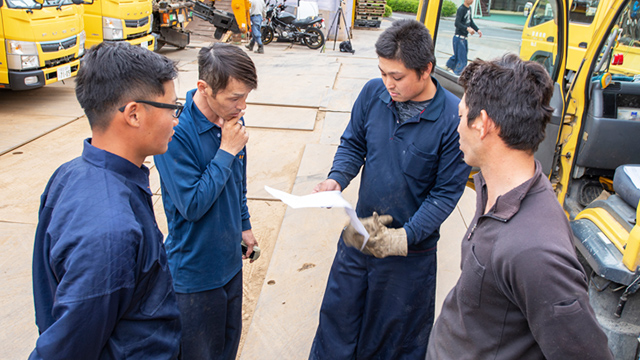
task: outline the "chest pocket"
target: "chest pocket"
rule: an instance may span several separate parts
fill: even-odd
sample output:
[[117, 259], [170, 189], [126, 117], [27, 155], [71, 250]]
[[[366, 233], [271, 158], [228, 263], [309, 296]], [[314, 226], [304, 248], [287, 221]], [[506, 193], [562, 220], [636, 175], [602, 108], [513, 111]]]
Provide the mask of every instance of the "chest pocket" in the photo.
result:
[[437, 167], [438, 156], [434, 154], [429, 154], [421, 151], [412, 144], [411, 143], [403, 153], [402, 164], [402, 169], [405, 174], [413, 179], [425, 182], [432, 182], [432, 177]]
[[236, 183], [240, 183], [243, 181], [244, 171], [244, 165], [246, 160], [245, 155], [246, 157], [245, 149], [243, 149], [236, 155], [232, 167], [233, 176]]
[[479, 262], [475, 253], [475, 245], [472, 246], [464, 262], [464, 266], [466, 267], [462, 273], [459, 284], [460, 300], [472, 308], [478, 308], [480, 305], [482, 286], [485, 271], [485, 267]]

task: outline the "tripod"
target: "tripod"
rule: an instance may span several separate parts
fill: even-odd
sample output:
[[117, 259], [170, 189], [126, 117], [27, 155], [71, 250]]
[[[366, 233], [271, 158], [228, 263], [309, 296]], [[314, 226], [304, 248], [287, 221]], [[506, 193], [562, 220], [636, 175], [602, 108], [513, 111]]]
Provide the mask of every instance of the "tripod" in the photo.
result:
[[[348, 49], [344, 52], [349, 52], [353, 54], [356, 52], [353, 50], [351, 44], [351, 40], [349, 30], [346, 26], [347, 22], [341, 5], [345, 2], [341, 0], [335, 17], [329, 29], [328, 34], [331, 34], [332, 29], [334, 29], [334, 39], [333, 50], [335, 50], [336, 43], [338, 35], [340, 25], [341, 17], [343, 20], [345, 25], [345, 29], [347, 37]], [[340, 51], [344, 51], [341, 43]], [[324, 51], [324, 46], [323, 49]]]

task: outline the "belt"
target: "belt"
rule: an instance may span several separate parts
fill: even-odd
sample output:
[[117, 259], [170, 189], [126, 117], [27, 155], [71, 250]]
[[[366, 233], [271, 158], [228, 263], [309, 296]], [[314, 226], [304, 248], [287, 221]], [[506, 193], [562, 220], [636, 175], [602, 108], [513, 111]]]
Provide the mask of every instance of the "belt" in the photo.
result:
[[466, 40], [467, 38], [467, 36], [464, 36], [456, 34], [453, 36]]

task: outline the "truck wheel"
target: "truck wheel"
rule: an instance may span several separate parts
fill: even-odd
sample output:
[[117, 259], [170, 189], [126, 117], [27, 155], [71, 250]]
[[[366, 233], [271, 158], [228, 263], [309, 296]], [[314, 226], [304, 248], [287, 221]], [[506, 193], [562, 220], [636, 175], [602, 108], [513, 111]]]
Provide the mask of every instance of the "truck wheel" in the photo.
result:
[[266, 45], [272, 42], [274, 38], [274, 33], [272, 28], [268, 26], [264, 26], [266, 27], [262, 27], [261, 31], [262, 41], [263, 45]]
[[325, 41], [324, 34], [319, 29], [315, 28], [309, 28], [305, 30], [305, 35], [303, 39], [305, 45], [312, 49], [318, 49], [323, 46]]

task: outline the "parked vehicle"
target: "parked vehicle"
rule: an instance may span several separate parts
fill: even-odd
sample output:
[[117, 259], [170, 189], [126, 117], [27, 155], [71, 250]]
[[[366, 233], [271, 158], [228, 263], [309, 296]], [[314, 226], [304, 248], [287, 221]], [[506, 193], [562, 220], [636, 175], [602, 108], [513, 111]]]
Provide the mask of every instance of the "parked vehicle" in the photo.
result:
[[[572, 71], [577, 72], [582, 63], [588, 45], [595, 40], [594, 34], [601, 25], [605, 15], [612, 5], [613, 0], [568, 0], [569, 9], [567, 69]], [[540, 62], [548, 68], [552, 67], [555, 56], [553, 41], [549, 41], [547, 34], [551, 34], [554, 28], [552, 4], [549, 0], [539, 0], [534, 3], [523, 28], [520, 52], [520, 57]], [[624, 54], [625, 60], [623, 65], [617, 65], [611, 68], [612, 73], [623, 74], [631, 72], [640, 66], [640, 48], [628, 45], [626, 40], [640, 37], [638, 22], [640, 18], [640, 1], [634, 0], [629, 8], [622, 14], [620, 25], [628, 35], [621, 39], [621, 43], [617, 47], [618, 52]]]
[[193, 15], [211, 23], [216, 29], [214, 36], [215, 39], [221, 39], [224, 34], [228, 31], [235, 33], [245, 33], [250, 32], [251, 28], [249, 11], [251, 6], [249, 0], [231, 0], [231, 6], [234, 12], [228, 12], [214, 8], [215, 0], [211, 5], [207, 5], [202, 1], [196, 0], [191, 2], [193, 3]]
[[160, 49], [166, 44], [175, 46], [179, 49], [183, 49], [190, 43], [190, 32], [186, 31], [186, 27], [193, 18], [193, 3], [185, 1], [165, 0], [153, 0], [153, 17], [152, 32], [156, 40], [156, 51]]
[[248, 0], [231, 0], [231, 6], [234, 12], [229, 12], [216, 9], [213, 2], [208, 5], [199, 0], [153, 0], [153, 21], [152, 30], [157, 44], [155, 50], [159, 50], [166, 44], [175, 46], [179, 49], [184, 49], [190, 42], [190, 33], [186, 28], [195, 16], [209, 22], [217, 28], [213, 36], [219, 40], [228, 31], [235, 33], [245, 33], [250, 30], [250, 21], [249, 14], [250, 4]]
[[154, 51], [155, 45], [155, 39], [151, 33], [152, 13], [152, 0], [96, 0], [91, 4], [85, 4], [85, 13], [84, 17], [86, 36], [86, 47], [89, 48], [104, 41], [126, 41], [133, 45], [140, 46]]
[[283, 41], [303, 44], [312, 49], [319, 49], [325, 44], [325, 38], [321, 28], [325, 19], [318, 16], [311, 18], [297, 20], [295, 15], [284, 11], [285, 3], [277, 3], [269, 4], [265, 19], [262, 26], [262, 42], [266, 45], [272, 42], [276, 37], [279, 41]]
[[[546, 129], [546, 136], [535, 155], [553, 185], [558, 201], [563, 207], [570, 223], [578, 256], [589, 276], [589, 292], [590, 302], [600, 323], [608, 338], [610, 347], [616, 359], [638, 359], [640, 352], [639, 340], [640, 336], [640, 255], [640, 182], [640, 144], [637, 140], [640, 129], [640, 7], [640, 0], [540, 0], [535, 3], [525, 26], [520, 56], [543, 64], [555, 82], [555, 89], [551, 104], [555, 110]], [[442, 40], [451, 43], [445, 28], [439, 29], [441, 2], [421, 0], [418, 17], [432, 32], [437, 47]], [[435, 77], [447, 89], [461, 95], [463, 90], [457, 83], [458, 77], [436, 65]], [[494, 36], [493, 44], [501, 40]]]
[[75, 76], [80, 66], [80, 59], [85, 53], [85, 34], [83, 22], [83, 0], [0, 0], [0, 52], [0, 88], [19, 90], [33, 89]]

